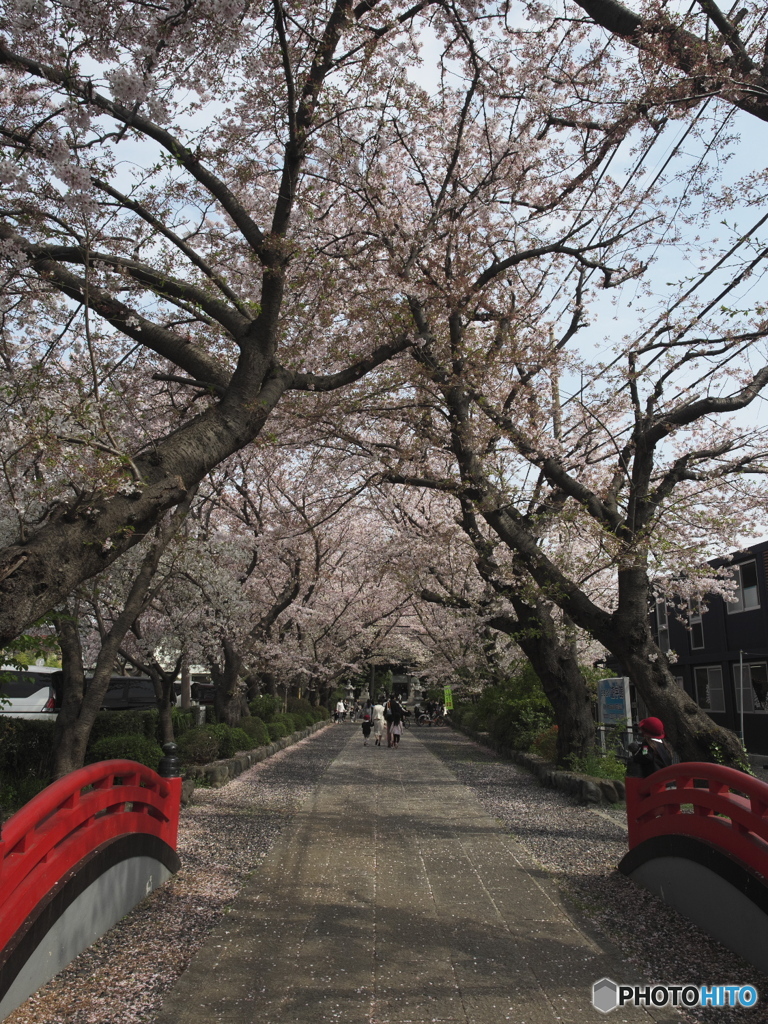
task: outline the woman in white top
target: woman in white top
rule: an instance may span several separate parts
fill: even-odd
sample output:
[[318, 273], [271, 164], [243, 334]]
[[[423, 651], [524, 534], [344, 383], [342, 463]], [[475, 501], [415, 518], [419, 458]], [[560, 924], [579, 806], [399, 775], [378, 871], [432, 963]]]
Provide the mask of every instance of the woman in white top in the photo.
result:
[[378, 702], [372, 709], [372, 721], [373, 733], [375, 740], [375, 745], [380, 746], [382, 737], [384, 733], [385, 720], [384, 713], [384, 706]]

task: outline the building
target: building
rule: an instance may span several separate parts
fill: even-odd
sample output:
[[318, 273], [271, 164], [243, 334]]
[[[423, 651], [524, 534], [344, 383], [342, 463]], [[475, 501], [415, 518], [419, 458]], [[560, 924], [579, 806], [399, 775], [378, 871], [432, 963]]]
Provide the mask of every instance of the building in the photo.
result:
[[706, 595], [700, 606], [692, 602], [685, 621], [663, 600], [658, 600], [652, 615], [657, 640], [663, 651], [672, 653], [672, 670], [686, 690], [713, 719], [741, 736], [749, 753], [768, 756], [768, 540], [733, 555], [732, 559], [713, 560], [712, 566], [730, 565], [736, 581], [736, 601], [728, 602], [718, 595]]

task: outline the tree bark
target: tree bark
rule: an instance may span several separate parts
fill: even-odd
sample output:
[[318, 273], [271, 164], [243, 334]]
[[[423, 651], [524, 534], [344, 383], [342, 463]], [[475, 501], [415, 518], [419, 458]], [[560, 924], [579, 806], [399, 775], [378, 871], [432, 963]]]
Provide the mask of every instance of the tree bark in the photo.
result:
[[85, 691], [85, 678], [77, 615], [77, 605], [74, 601], [53, 618], [62, 657], [63, 682], [62, 687], [62, 702], [56, 720], [54, 732], [54, 777], [58, 778], [79, 766], [78, 761], [79, 741], [78, 718]]
[[[140, 612], [163, 552], [188, 511], [193, 495], [191, 490], [163, 528], [159, 527], [130, 589], [123, 609], [102, 642], [93, 676], [86, 690], [77, 690], [77, 681], [83, 673], [82, 656], [79, 640], [75, 643], [70, 632], [70, 627], [62, 617], [60, 636], [66, 637], [68, 658], [73, 659], [73, 664], [65, 673], [64, 714], [59, 716], [55, 735], [54, 776], [58, 778], [83, 766], [88, 742], [93, 724], [104, 700], [123, 639]], [[67, 696], [66, 681], [68, 676], [74, 683], [71, 691]], [[70, 626], [77, 628], [76, 620]]]
[[595, 750], [595, 724], [592, 709], [592, 697], [578, 662], [577, 654], [572, 644], [562, 638], [550, 611], [541, 599], [531, 606], [521, 599], [512, 597], [517, 619], [513, 620], [501, 616], [490, 620], [489, 624], [513, 637], [528, 659], [541, 682], [545, 695], [552, 706], [558, 731], [557, 742], [557, 765], [568, 767], [571, 754], [582, 758]]
[[182, 654], [181, 671], [181, 693], [180, 706], [182, 710], [189, 710], [191, 706], [191, 678], [189, 657], [186, 651]]
[[242, 717], [242, 705], [239, 682], [239, 678], [243, 665], [243, 659], [231, 641], [226, 637], [222, 642], [222, 662], [218, 663], [215, 659], [210, 658], [209, 663], [214, 684], [214, 709], [217, 720], [230, 726], [236, 726]]

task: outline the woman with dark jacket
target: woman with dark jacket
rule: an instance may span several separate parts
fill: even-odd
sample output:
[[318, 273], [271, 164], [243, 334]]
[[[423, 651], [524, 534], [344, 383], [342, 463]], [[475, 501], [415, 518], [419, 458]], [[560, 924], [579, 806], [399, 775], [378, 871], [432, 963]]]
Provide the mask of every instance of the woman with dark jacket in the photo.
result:
[[656, 771], [680, 761], [673, 749], [666, 739], [664, 726], [660, 718], [650, 717], [640, 721], [638, 727], [641, 734], [641, 741], [632, 743], [629, 748], [631, 755], [628, 764], [628, 775], [645, 778]]

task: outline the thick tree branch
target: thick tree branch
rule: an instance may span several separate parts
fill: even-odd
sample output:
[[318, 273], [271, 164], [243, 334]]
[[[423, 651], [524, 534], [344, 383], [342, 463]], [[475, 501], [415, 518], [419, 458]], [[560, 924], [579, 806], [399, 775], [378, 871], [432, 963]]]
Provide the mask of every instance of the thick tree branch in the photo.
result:
[[762, 120], [768, 120], [768, 82], [765, 68], [754, 63], [749, 57], [733, 24], [723, 37], [735, 55], [726, 60], [705, 40], [667, 19], [644, 19], [616, 0], [575, 0], [579, 5], [597, 23], [613, 34], [620, 36], [633, 46], [650, 54], [656, 59], [695, 77], [707, 76], [707, 90], [709, 94], [722, 93], [729, 102]]
[[678, 427], [688, 425], [710, 415], [734, 412], [749, 406], [768, 384], [768, 365], [755, 374], [750, 382], [732, 396], [723, 398], [711, 396], [695, 401], [680, 404], [674, 409], [659, 416], [643, 434], [644, 443], [651, 448]]
[[380, 346], [369, 355], [338, 372], [326, 375], [319, 375], [310, 373], [294, 372], [287, 390], [323, 392], [329, 392], [356, 381], [375, 368], [400, 353], [410, 348], [414, 343], [412, 338], [407, 334], [403, 334], [393, 343]]

